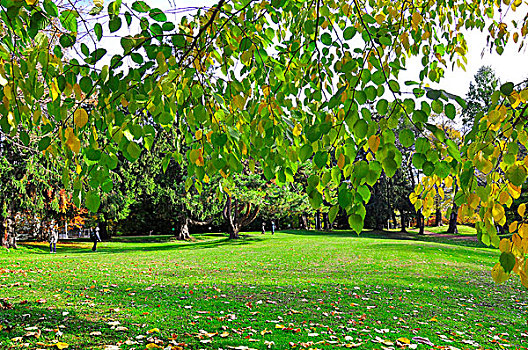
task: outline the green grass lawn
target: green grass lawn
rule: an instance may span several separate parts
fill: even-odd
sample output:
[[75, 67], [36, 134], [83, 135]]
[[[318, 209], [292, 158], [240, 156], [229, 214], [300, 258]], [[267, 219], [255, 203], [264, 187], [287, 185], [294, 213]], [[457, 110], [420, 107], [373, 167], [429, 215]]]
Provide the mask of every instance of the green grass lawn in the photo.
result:
[[145, 237], [146, 241], [128, 238], [100, 244], [100, 252], [92, 253], [90, 242], [74, 242], [59, 245], [57, 254], [50, 255], [45, 244], [26, 244], [17, 252], [0, 251], [0, 348], [58, 349], [69, 345], [68, 349], [267, 349], [328, 349], [354, 347], [379, 349], [403, 346], [422, 349], [455, 347], [461, 349], [512, 347], [519, 348], [528, 343], [527, 294], [515, 277], [500, 287], [492, 282], [489, 271], [498, 259], [498, 250], [459, 245], [458, 241], [446, 239], [440, 244], [412, 234], [396, 240], [391, 236], [369, 233], [358, 236], [347, 232], [325, 233], [291, 231], [269, 235], [251, 234], [242, 240], [230, 241], [220, 234], [197, 235], [195, 242], [174, 242], [168, 237]]

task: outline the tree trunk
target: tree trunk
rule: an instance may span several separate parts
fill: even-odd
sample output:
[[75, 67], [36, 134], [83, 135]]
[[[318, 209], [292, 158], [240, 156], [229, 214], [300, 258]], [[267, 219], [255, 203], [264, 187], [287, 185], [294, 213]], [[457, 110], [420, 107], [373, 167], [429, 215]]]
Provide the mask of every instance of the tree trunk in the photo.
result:
[[325, 231], [330, 231], [332, 229], [331, 224], [329, 218], [329, 214], [325, 212], [325, 213], [321, 214], [323, 215], [323, 227]]
[[406, 227], [406, 220], [407, 220], [405, 212], [402, 210], [401, 212], [400, 210], [401, 216], [401, 232], [407, 232]]
[[101, 240], [106, 240], [110, 239], [110, 236], [107, 227], [108, 226], [107, 223], [106, 216], [103, 211], [103, 221], [100, 221], [98, 224], [100, 231], [99, 233]]
[[16, 240], [16, 236], [15, 223], [11, 216], [11, 211], [7, 211], [7, 217], [3, 221], [1, 225], [3, 229], [1, 233], [1, 242], [0, 242], [2, 246], [8, 249], [13, 248], [17, 248]]
[[322, 229], [321, 224], [320, 210], [318, 210], [316, 211], [315, 222], [315, 229], [319, 231]]
[[302, 216], [302, 220], [304, 225], [304, 229], [309, 230], [310, 230], [310, 223], [308, 219], [308, 215], [305, 213], [303, 213]]
[[396, 228], [397, 226], [397, 222], [396, 215], [394, 210], [392, 210], [391, 213], [392, 220], [392, 224], [390, 228]]
[[256, 218], [260, 209], [257, 205], [253, 210], [253, 205], [250, 203], [238, 203], [238, 201], [235, 197], [234, 201], [230, 196], [228, 196], [224, 208], [223, 212], [223, 216], [227, 223], [228, 231], [230, 239], [236, 239], [240, 238], [239, 233], [242, 228], [252, 223]]
[[440, 208], [437, 207], [435, 214], [435, 226], [442, 226], [442, 214]]
[[424, 235], [425, 218], [424, 217], [421, 211], [422, 210], [418, 211], [417, 220], [418, 221], [419, 233], [420, 235]]
[[448, 233], [454, 234], [458, 234], [457, 222], [458, 218], [458, 207], [454, 202], [453, 204], [450, 216], [449, 225], [447, 232]]
[[190, 239], [189, 225], [189, 221], [191, 221], [186, 217], [182, 217], [177, 226], [177, 239], [180, 240], [185, 240]]

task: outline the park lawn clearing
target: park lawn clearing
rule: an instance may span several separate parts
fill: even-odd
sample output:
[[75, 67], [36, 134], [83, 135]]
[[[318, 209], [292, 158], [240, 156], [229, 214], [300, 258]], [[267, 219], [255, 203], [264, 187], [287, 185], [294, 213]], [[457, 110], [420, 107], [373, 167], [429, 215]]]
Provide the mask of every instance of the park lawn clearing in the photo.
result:
[[519, 348], [528, 343], [527, 308], [527, 293], [515, 277], [502, 285], [494, 285], [489, 272], [498, 259], [499, 250], [461, 246], [454, 242], [441, 243], [410, 239], [395, 239], [374, 233], [358, 236], [349, 232], [322, 233], [291, 231], [272, 235], [249, 234], [240, 240], [230, 241], [220, 234], [197, 235], [195, 242], [176, 242], [169, 239], [133, 239], [101, 243], [97, 253], [92, 253], [87, 243], [58, 245], [57, 254], [49, 254], [45, 245], [27, 244], [18, 252], [0, 252], [0, 348], [103, 349], [286, 349], [373, 348], [464, 349], [508, 347]]

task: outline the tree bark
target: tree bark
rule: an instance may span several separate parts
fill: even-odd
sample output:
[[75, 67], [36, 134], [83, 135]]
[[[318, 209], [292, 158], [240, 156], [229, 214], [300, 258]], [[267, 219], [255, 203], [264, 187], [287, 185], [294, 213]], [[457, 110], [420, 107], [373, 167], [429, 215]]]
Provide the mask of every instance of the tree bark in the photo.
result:
[[435, 216], [435, 226], [442, 226], [442, 214], [440, 208], [437, 207], [436, 209]]
[[321, 224], [320, 210], [319, 209], [316, 211], [315, 222], [315, 229], [319, 231], [322, 229]]
[[401, 232], [407, 232], [406, 227], [406, 222], [407, 218], [405, 212], [402, 210], [400, 211], [401, 215]]
[[260, 209], [257, 205], [253, 210], [253, 205], [250, 203], [238, 203], [238, 199], [233, 199], [229, 196], [228, 196], [223, 212], [223, 217], [227, 222], [229, 237], [231, 239], [236, 239], [240, 238], [239, 234], [242, 228], [252, 223], [256, 218]]
[[182, 217], [177, 226], [177, 239], [180, 240], [185, 240], [190, 239], [189, 224], [189, 219], [186, 217]]
[[456, 192], [458, 191], [458, 185], [456, 182], [456, 178], [455, 180], [455, 186], [453, 192], [453, 203], [450, 216], [449, 225], [447, 232], [448, 233], [454, 234], [458, 234], [457, 222], [458, 218], [458, 207], [454, 200], [456, 196]]
[[330, 231], [332, 229], [331, 224], [329, 218], [329, 214], [325, 212], [325, 213], [321, 214], [323, 215], [323, 227], [325, 231]]
[[417, 214], [417, 221], [419, 229], [419, 233], [420, 235], [424, 235], [425, 218], [424, 217], [420, 209]]
[[1, 236], [1, 242], [0, 242], [2, 246], [8, 249], [12, 248], [16, 249], [17, 247], [16, 240], [16, 236], [15, 223], [11, 216], [11, 211], [7, 211], [7, 217], [3, 220], [2, 224], [3, 228]]

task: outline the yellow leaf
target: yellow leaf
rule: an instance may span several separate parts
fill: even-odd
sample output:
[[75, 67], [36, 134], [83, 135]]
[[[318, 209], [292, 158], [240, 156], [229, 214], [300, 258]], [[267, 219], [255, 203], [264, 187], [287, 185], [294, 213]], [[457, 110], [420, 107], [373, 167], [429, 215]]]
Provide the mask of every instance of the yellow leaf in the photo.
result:
[[499, 204], [495, 203], [493, 206], [492, 211], [492, 215], [495, 221], [495, 222], [499, 223], [503, 219], [505, 214], [503, 206]]
[[413, 27], [417, 27], [417, 26], [421, 21], [422, 23], [423, 17], [419, 12], [415, 11], [412, 16], [412, 25]]
[[201, 140], [203, 135], [203, 134], [202, 130], [198, 130], [195, 132], [195, 136], [197, 140]]
[[525, 203], [521, 203], [518, 208], [518, 212], [521, 217], [524, 217], [526, 209], [526, 205]]
[[518, 231], [519, 235], [524, 238], [528, 238], [528, 224], [523, 224], [519, 227]]
[[276, 329], [280, 329], [285, 328], [285, 326], [280, 324], [276, 324], [275, 327]]
[[500, 263], [496, 263], [491, 272], [492, 277], [497, 284], [503, 283], [504, 282], [509, 278], [509, 274], [505, 272], [501, 264]]
[[85, 109], [81, 108], [78, 108], [74, 113], [74, 123], [77, 127], [81, 128], [85, 126], [88, 121], [88, 115]]
[[233, 100], [233, 104], [236, 105], [234, 106], [241, 110], [244, 109], [245, 103], [245, 99], [240, 95], [236, 95]]
[[516, 221], [512, 222], [509, 226], [509, 232], [512, 233], [516, 231], [518, 223], [519, 222]]
[[53, 101], [57, 99], [59, 95], [59, 91], [57, 85], [57, 84], [54, 80], [52, 83], [51, 81], [50, 87]]
[[69, 347], [69, 343], [59, 342], [54, 345], [60, 350], [65, 349]]
[[475, 193], [471, 193], [468, 198], [468, 204], [472, 209], [476, 209], [479, 204], [480, 200], [480, 198]]
[[80, 141], [76, 135], [74, 133], [72, 128], [67, 128], [65, 132], [66, 144], [74, 153], [78, 153], [80, 150]]
[[30, 6], [32, 6], [36, 4], [38, 0], [26, 0], [26, 3]]
[[510, 240], [505, 238], [501, 240], [499, 244], [499, 250], [502, 252], [510, 252], [511, 244]]
[[156, 333], [154, 332], [159, 333], [160, 333], [160, 332], [159, 328], [154, 328], [152, 329], [147, 331], [147, 333], [151, 334], [152, 333]]
[[341, 153], [338, 158], [337, 164], [339, 168], [340, 169], [342, 170], [345, 164], [345, 157], [343, 153]]
[[104, 0], [93, 0], [94, 6], [101, 7], [103, 7], [104, 3]]
[[400, 338], [398, 338], [397, 341], [404, 344], [410, 344], [410, 340], [408, 338], [402, 337]]
[[510, 195], [506, 192], [502, 192], [499, 197], [499, 202], [503, 205], [507, 203], [508, 203], [509, 199], [510, 199]]
[[368, 142], [370, 148], [374, 153], [378, 150], [380, 143], [380, 139], [377, 135], [373, 135], [369, 137]]
[[296, 124], [296, 125], [293, 130], [293, 135], [297, 137], [301, 134], [302, 128], [303, 127], [299, 124]]
[[221, 333], [218, 335], [222, 338], [225, 338], [229, 336], [229, 333], [225, 331]]
[[148, 349], [162, 349], [162, 347], [157, 345], [153, 343], [149, 343], [146, 347]]
[[428, 321], [437, 322], [438, 322], [437, 318], [435, 317], [432, 318]]

